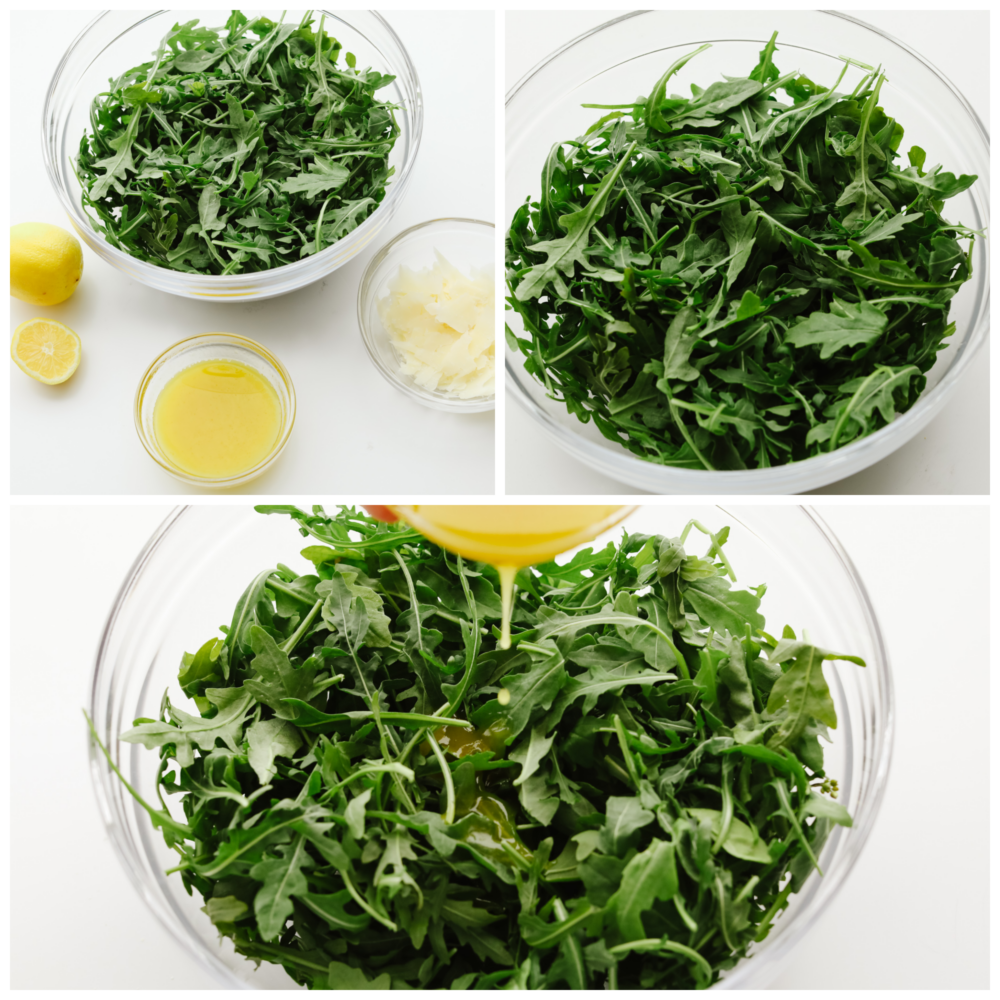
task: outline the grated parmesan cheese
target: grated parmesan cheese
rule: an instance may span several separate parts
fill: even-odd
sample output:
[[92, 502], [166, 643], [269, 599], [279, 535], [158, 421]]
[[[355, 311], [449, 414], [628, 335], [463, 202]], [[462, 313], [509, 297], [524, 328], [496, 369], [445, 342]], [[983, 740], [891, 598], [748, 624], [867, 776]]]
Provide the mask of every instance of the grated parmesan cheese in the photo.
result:
[[459, 399], [471, 399], [491, 395], [494, 391], [494, 282], [491, 270], [473, 268], [470, 276], [464, 275], [435, 250], [436, 261], [433, 266], [416, 271], [403, 264], [389, 282], [388, 295], [378, 301], [379, 315], [400, 360], [401, 370], [424, 389], [441, 392]]

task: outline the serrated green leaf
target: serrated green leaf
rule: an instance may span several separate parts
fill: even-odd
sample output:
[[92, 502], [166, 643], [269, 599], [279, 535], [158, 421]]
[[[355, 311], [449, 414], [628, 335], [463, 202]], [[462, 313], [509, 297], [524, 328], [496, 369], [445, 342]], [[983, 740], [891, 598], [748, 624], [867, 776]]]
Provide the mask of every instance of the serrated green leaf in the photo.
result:
[[299, 836], [287, 847], [278, 849], [282, 854], [277, 857], [265, 857], [252, 868], [250, 873], [252, 877], [264, 883], [254, 899], [254, 907], [258, 925], [265, 940], [270, 941], [278, 937], [294, 908], [290, 897], [307, 892], [308, 886], [302, 867], [312, 863], [305, 849], [305, 840]]
[[[753, 831], [739, 819], [733, 818], [730, 823], [727, 835], [721, 846], [726, 852], [739, 859], [767, 864], [772, 860], [767, 846], [759, 836], [755, 837]], [[721, 829], [722, 815], [720, 811], [712, 809], [688, 807], [688, 812], [700, 821], [707, 820], [712, 824], [712, 837], [717, 837]]]
[[301, 893], [296, 897], [324, 920], [332, 928], [337, 931], [356, 932], [364, 929], [370, 924], [371, 918], [365, 913], [356, 916], [347, 913], [345, 908], [351, 903], [351, 895], [347, 889], [331, 894]]
[[614, 911], [621, 937], [626, 941], [643, 939], [648, 936], [642, 922], [641, 914], [651, 908], [655, 900], [668, 901], [678, 892], [678, 882], [673, 845], [661, 840], [655, 840], [646, 850], [638, 854], [629, 861], [622, 874], [620, 886], [608, 902], [608, 909]]
[[350, 990], [388, 990], [391, 986], [391, 977], [387, 973], [377, 976], [370, 980], [358, 969], [339, 962], [334, 961], [329, 964], [327, 976], [331, 988]]
[[822, 665], [824, 659], [845, 659], [864, 667], [864, 661], [857, 657], [825, 651], [803, 641], [782, 639], [770, 657], [772, 663], [779, 664], [789, 663], [772, 687], [766, 709], [772, 715], [783, 711], [779, 728], [766, 744], [772, 749], [793, 743], [800, 737], [810, 719], [815, 719], [832, 729], [837, 728], [837, 717], [832, 697], [823, 674]]
[[764, 618], [759, 613], [760, 599], [748, 591], [731, 589], [730, 583], [721, 576], [692, 580], [682, 592], [685, 603], [691, 606], [701, 619], [718, 632], [727, 631], [734, 635], [742, 635], [748, 623], [755, 630], [764, 626]]
[[834, 298], [828, 312], [817, 311], [790, 329], [788, 336], [789, 342], [797, 347], [816, 346], [820, 347], [820, 358], [825, 360], [844, 347], [873, 343], [884, 331], [888, 322], [886, 313], [864, 301], [857, 304], [846, 303]]
[[509, 759], [521, 765], [521, 772], [512, 784], [516, 787], [522, 785], [536, 772], [540, 764], [551, 748], [555, 737], [546, 738], [544, 734], [544, 726], [537, 725], [532, 728], [529, 738], [510, 752]]
[[310, 164], [307, 170], [295, 175], [282, 183], [281, 190], [291, 194], [304, 194], [309, 197], [316, 197], [329, 191], [336, 190], [343, 186], [350, 177], [350, 171], [343, 165], [324, 157], [317, 156], [314, 162]]
[[210, 898], [202, 909], [209, 917], [214, 925], [232, 923], [243, 918], [249, 911], [247, 904], [233, 896]]
[[843, 805], [816, 793], [811, 793], [803, 804], [803, 811], [807, 814], [826, 818], [835, 823], [848, 827], [853, 826], [853, 821], [848, 811]]
[[265, 720], [257, 720], [247, 729], [248, 751], [248, 760], [262, 785], [269, 783], [276, 773], [274, 761], [277, 756], [289, 757], [302, 746], [302, 741], [297, 729], [289, 722], [276, 718]]
[[591, 229], [595, 221], [602, 215], [614, 184], [627, 165], [635, 147], [634, 142], [624, 153], [616, 167], [603, 179], [586, 207], [578, 211], [559, 217], [559, 224], [566, 232], [566, 236], [534, 244], [531, 249], [534, 254], [546, 253], [547, 260], [544, 264], [536, 265], [520, 281], [515, 294], [522, 301], [539, 293], [547, 284], [552, 283], [557, 293], [565, 295], [566, 287], [562, 275], [572, 278], [576, 264], [589, 269], [589, 263], [583, 253], [589, 243]]

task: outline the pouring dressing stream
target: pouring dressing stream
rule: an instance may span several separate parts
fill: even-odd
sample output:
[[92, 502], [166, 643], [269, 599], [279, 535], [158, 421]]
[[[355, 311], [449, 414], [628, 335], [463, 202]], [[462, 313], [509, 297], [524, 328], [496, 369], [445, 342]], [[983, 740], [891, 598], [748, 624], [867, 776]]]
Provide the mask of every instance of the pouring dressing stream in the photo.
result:
[[496, 568], [501, 582], [502, 622], [501, 649], [509, 648], [515, 576], [521, 568], [547, 561], [575, 546], [590, 541], [626, 517], [634, 510], [634, 506], [610, 505], [483, 505], [431, 505], [391, 506], [386, 508], [437, 544], [466, 558], [488, 563]]

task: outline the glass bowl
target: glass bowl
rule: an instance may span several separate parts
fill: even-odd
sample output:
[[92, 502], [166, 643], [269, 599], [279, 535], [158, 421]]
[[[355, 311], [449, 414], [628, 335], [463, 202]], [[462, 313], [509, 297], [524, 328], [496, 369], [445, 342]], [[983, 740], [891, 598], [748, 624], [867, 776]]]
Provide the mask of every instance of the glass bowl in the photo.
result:
[[[260, 476], [276, 461], [286, 446], [294, 424], [296, 412], [296, 396], [290, 376], [280, 361], [264, 347], [255, 341], [231, 333], [206, 333], [177, 342], [154, 360], [145, 373], [137, 389], [134, 405], [134, 419], [137, 432], [144, 447], [151, 457], [174, 478], [188, 485], [220, 489], [240, 486]], [[243, 364], [261, 375], [276, 392], [281, 412], [281, 425], [274, 444], [265, 459], [243, 472], [220, 478], [201, 477], [190, 473], [177, 466], [169, 457], [159, 443], [155, 431], [154, 415], [156, 402], [163, 389], [175, 375], [194, 364], [209, 361], [228, 361]]]
[[[468, 559], [476, 559], [498, 568], [544, 563], [565, 551], [577, 549], [623, 520], [637, 509], [632, 505], [579, 505], [572, 509], [587, 516], [575, 518], [573, 533], [550, 534], [545, 522], [554, 510], [561, 510], [564, 505], [496, 505], [491, 507], [493, 521], [489, 534], [484, 535], [477, 517], [470, 523], [462, 517], [471, 510], [469, 505], [445, 506], [418, 504], [414, 505], [389, 505], [388, 509], [431, 541]], [[542, 514], [541, 518], [531, 515]]]
[[439, 390], [430, 390], [418, 385], [412, 377], [401, 370], [399, 357], [379, 316], [378, 303], [388, 292], [388, 284], [402, 264], [414, 269], [427, 268], [435, 263], [435, 249], [460, 271], [468, 274], [471, 267], [494, 270], [495, 250], [495, 226], [491, 223], [470, 219], [447, 218], [427, 221], [405, 230], [378, 251], [369, 263], [361, 282], [358, 294], [358, 319], [363, 341], [372, 362], [378, 371], [392, 386], [423, 405], [436, 409], [458, 413], [473, 413], [494, 410], [495, 394], [463, 400]]
[[[888, 80], [881, 90], [881, 103], [906, 129], [901, 149], [917, 144], [927, 151], [929, 164], [942, 163], [948, 172], [979, 175], [972, 188], [945, 203], [945, 217], [977, 231], [989, 229], [989, 138], [985, 127], [961, 93], [922, 56], [886, 34], [846, 14], [812, 11], [750, 11], [702, 12], [661, 10], [631, 13], [596, 28], [557, 50], [518, 82], [506, 94], [505, 198], [507, 223], [528, 194], [536, 201], [542, 167], [553, 142], [583, 134], [600, 113], [579, 106], [584, 103], [607, 104], [645, 94], [676, 56], [709, 41], [713, 46], [682, 69], [669, 85], [673, 93], [687, 92], [692, 81], [703, 86], [735, 67], [753, 67], [773, 30], [779, 30], [777, 63], [785, 73], [797, 68], [819, 83], [832, 86], [842, 67], [839, 55], [887, 68]], [[677, 469], [644, 461], [605, 439], [593, 423], [583, 424], [524, 370], [524, 355], [506, 347], [506, 388], [552, 441], [586, 465], [635, 487], [663, 494], [792, 494], [827, 485], [880, 461], [920, 432], [944, 407], [987, 337], [989, 326], [989, 240], [975, 240], [972, 277], [952, 300], [950, 317], [957, 330], [927, 376], [927, 387], [915, 405], [885, 428], [829, 454], [766, 469], [727, 471]], [[849, 93], [863, 72], [851, 66], [840, 89]], [[520, 334], [520, 317], [508, 311], [508, 322]]]
[[[378, 237], [393, 216], [407, 188], [419, 146], [423, 124], [423, 99], [416, 71], [402, 42], [381, 15], [372, 11], [314, 11], [316, 21], [325, 14], [325, 30], [357, 57], [358, 65], [396, 76], [395, 81], [381, 90], [379, 97], [401, 106], [394, 114], [401, 130], [388, 161], [395, 172], [386, 187], [384, 200], [364, 223], [329, 248], [296, 262], [266, 271], [234, 276], [200, 275], [176, 271], [136, 259], [111, 245], [94, 229], [80, 202], [81, 189], [72, 164], [84, 132], [89, 130], [91, 101], [107, 87], [109, 79], [150, 58], [171, 25], [196, 19], [210, 26], [225, 24], [229, 11], [172, 10], [155, 12], [104, 11], [80, 34], [60, 61], [46, 95], [42, 127], [42, 152], [49, 178], [78, 235], [98, 256], [136, 281], [182, 297], [226, 302], [275, 297], [311, 284], [347, 263]], [[300, 20], [305, 11], [284, 11], [286, 21]], [[278, 21], [283, 11], [252, 11]]]
[[[787, 622], [795, 628], [808, 627], [816, 643], [866, 658], [866, 670], [849, 663], [827, 663], [826, 669], [840, 724], [826, 750], [828, 772], [841, 783], [840, 800], [853, 815], [853, 828], [836, 827], [819, 858], [825, 877], [812, 874], [752, 957], [731, 970], [718, 988], [759, 987], [777, 973], [781, 958], [829, 905], [851, 870], [870, 833], [883, 796], [891, 751], [893, 696], [889, 664], [879, 624], [860, 577], [832, 532], [813, 509], [788, 507], [644, 506], [624, 523], [628, 530], [676, 535], [693, 516], [712, 529], [731, 525], [727, 552], [742, 585], [770, 584], [761, 606], [772, 632]], [[175, 509], [139, 554], [113, 603], [96, 656], [88, 708], [98, 733], [123, 775], [148, 801], [155, 802], [158, 754], [117, 738], [137, 717], [157, 717], [163, 692], [187, 708], [176, 679], [182, 652], [195, 650], [231, 618], [232, 608], [248, 582], [263, 569], [283, 562], [304, 573], [312, 566], [294, 555], [305, 543], [289, 519], [256, 514], [249, 506], [203, 505]], [[188, 897], [178, 877], [163, 874], [177, 862], [146, 814], [129, 796], [95, 745], [90, 745], [90, 767], [100, 811], [115, 851], [135, 887], [167, 931], [202, 966], [227, 988], [291, 988], [293, 984], [280, 967], [263, 964], [258, 970], [217, 935], [197, 895]], [[688, 550], [702, 554], [701, 535], [692, 532]], [[602, 535], [594, 545], [620, 536], [620, 526]]]

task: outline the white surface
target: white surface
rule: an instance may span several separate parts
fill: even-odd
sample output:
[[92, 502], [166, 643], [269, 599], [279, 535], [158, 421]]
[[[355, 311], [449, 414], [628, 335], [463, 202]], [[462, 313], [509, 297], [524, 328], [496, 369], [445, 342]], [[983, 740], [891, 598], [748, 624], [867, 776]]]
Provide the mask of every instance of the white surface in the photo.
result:
[[[787, 959], [775, 988], [821, 988], [986, 989], [989, 984], [989, 846], [988, 565], [989, 509], [985, 506], [831, 506], [819, 509], [854, 559], [877, 609], [894, 669], [898, 727], [887, 794], [869, 842], [838, 898]], [[11, 778], [11, 988], [19, 989], [215, 988], [215, 983], [159, 926], [129, 883], [110, 847], [97, 810], [87, 767], [85, 724], [81, 715], [101, 626], [132, 559], [168, 511], [161, 506], [24, 507], [11, 508], [12, 570]]]
[[[953, 399], [929, 428], [887, 459], [854, 476], [812, 492], [819, 494], [989, 494], [989, 357], [984, 348]], [[989, 13], [985, 11], [865, 11], [847, 12], [893, 36], [926, 57], [952, 81], [989, 128]], [[545, 437], [534, 420], [513, 399], [505, 411], [506, 493], [510, 495], [636, 495], [644, 492], [586, 467]], [[623, 10], [585, 11], [507, 11], [506, 20], [505, 92], [546, 56], [589, 29], [623, 14]]]
[[[413, 492], [480, 494], [494, 491], [494, 414], [453, 415], [431, 410], [406, 398], [381, 378], [364, 351], [356, 318], [356, 294], [365, 267], [380, 246], [411, 225], [436, 217], [455, 216], [494, 221], [494, 15], [492, 11], [394, 11], [384, 15], [405, 44], [418, 71], [425, 102], [424, 133], [406, 198], [379, 241], [325, 280], [283, 297], [245, 305], [207, 304], [175, 297], [134, 282], [84, 248], [84, 276], [72, 299], [43, 313], [77, 331], [84, 347], [81, 367], [68, 383], [54, 388], [34, 382], [11, 363], [11, 492], [17, 494], [170, 494], [195, 492], [166, 474], [145, 454], [133, 426], [133, 396], [146, 367], [161, 351], [185, 337], [212, 331], [234, 332], [261, 342], [278, 356], [289, 371], [298, 396], [298, 415], [288, 448], [272, 470], [235, 493], [263, 494], [332, 490], [388, 491], [404, 483]], [[10, 112], [11, 134], [25, 137], [11, 161], [11, 224], [35, 220], [70, 227], [41, 165], [40, 130], [45, 91], [60, 56], [96, 12], [13, 11], [10, 78], [20, 82]], [[41, 314], [40, 308], [11, 298], [11, 326]], [[442, 481], [440, 470], [456, 454], [463, 455], [462, 482]]]

